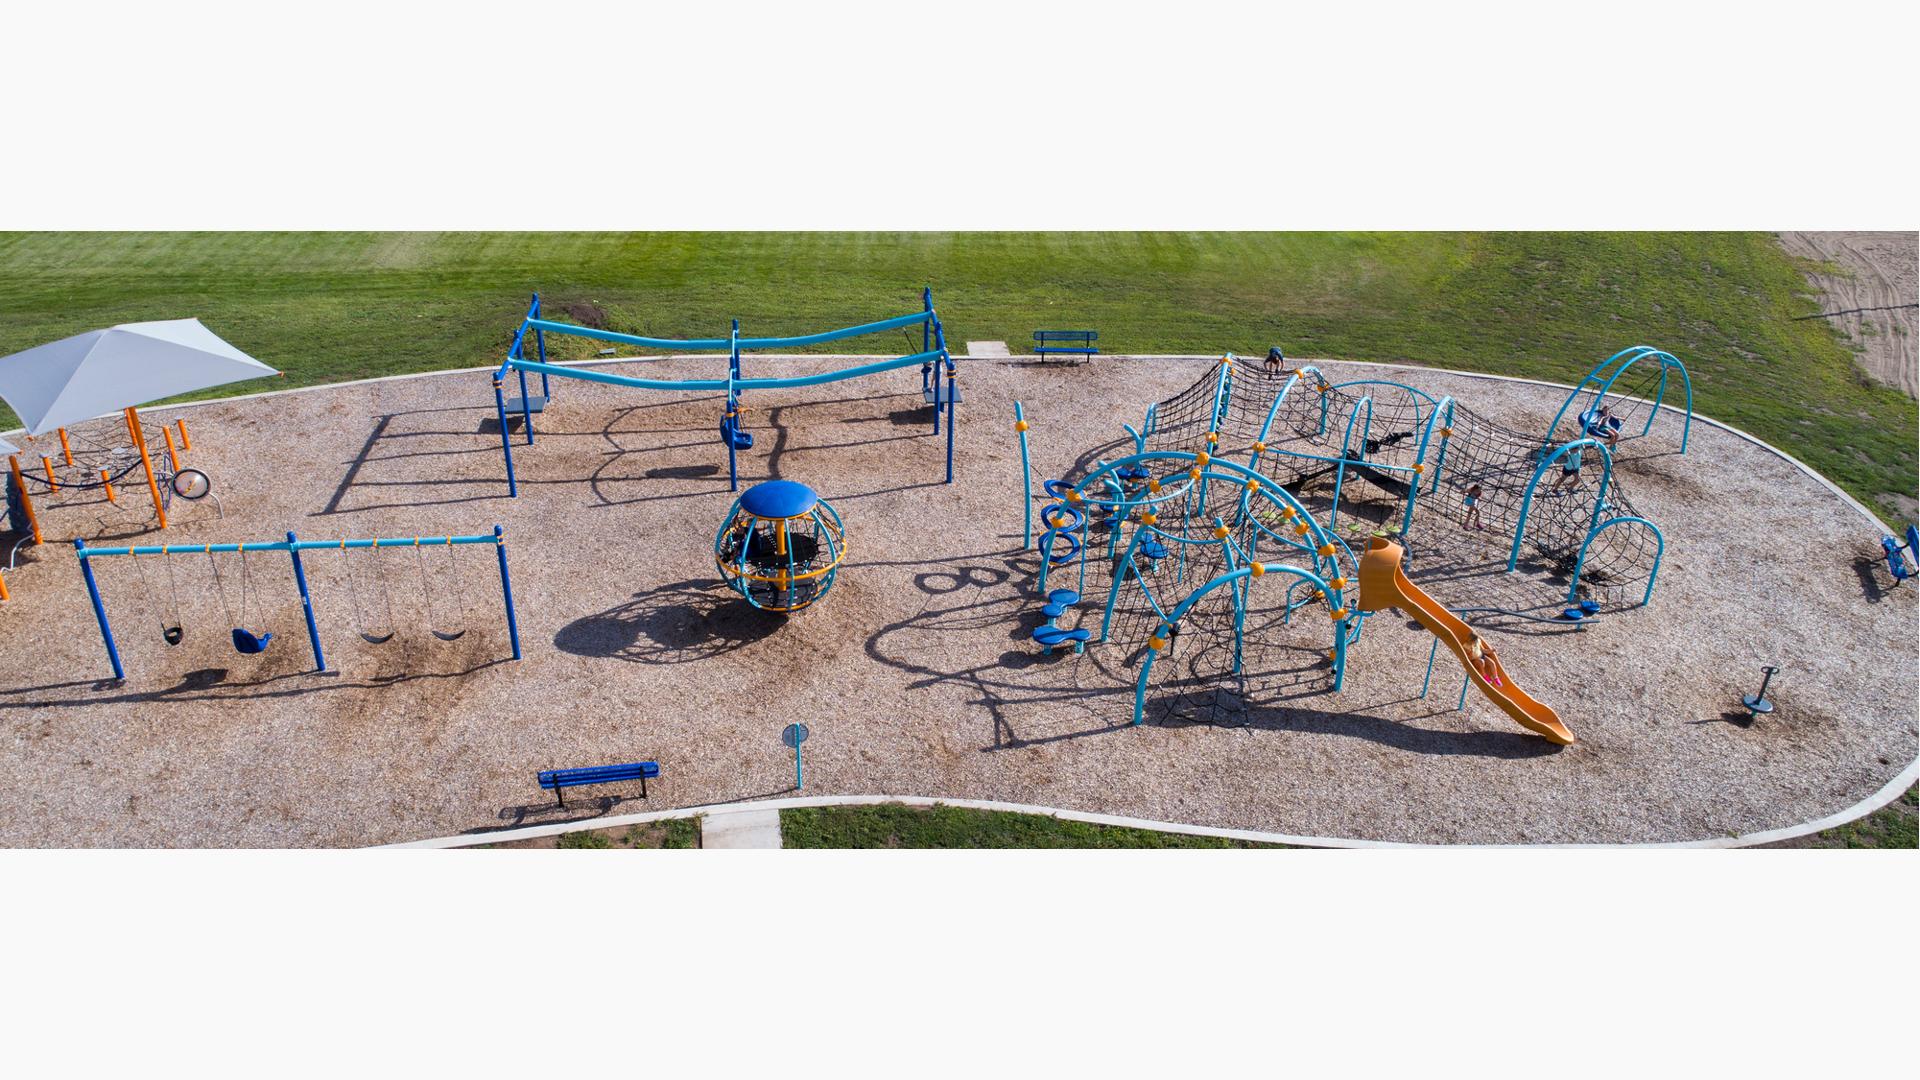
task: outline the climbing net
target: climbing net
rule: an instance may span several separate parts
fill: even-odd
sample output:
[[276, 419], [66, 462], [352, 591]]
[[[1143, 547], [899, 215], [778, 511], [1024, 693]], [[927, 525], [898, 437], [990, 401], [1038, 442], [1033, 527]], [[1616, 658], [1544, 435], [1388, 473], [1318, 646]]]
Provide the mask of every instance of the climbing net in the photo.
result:
[[1370, 530], [1414, 531], [1410, 551], [1419, 552], [1422, 532], [1413, 530], [1407, 502], [1434, 514], [1458, 517], [1468, 488], [1479, 484], [1480, 519], [1490, 533], [1512, 535], [1526, 517], [1516, 569], [1568, 580], [1578, 562], [1581, 592], [1609, 606], [1637, 603], [1657, 562], [1659, 538], [1649, 529], [1633, 523], [1592, 533], [1593, 527], [1615, 519], [1639, 517], [1616, 470], [1601, 496], [1602, 451], [1584, 447], [1581, 485], [1562, 495], [1548, 491], [1561, 469], [1551, 466], [1527, 504], [1527, 489], [1541, 463], [1551, 452], [1537, 434], [1514, 431], [1459, 403], [1386, 382], [1331, 383], [1310, 367], [1281, 377], [1225, 360], [1185, 390], [1153, 406], [1142, 438], [1146, 448], [1194, 450], [1217, 432], [1219, 453], [1236, 460], [1251, 461], [1322, 520], [1342, 521], [1350, 544]]

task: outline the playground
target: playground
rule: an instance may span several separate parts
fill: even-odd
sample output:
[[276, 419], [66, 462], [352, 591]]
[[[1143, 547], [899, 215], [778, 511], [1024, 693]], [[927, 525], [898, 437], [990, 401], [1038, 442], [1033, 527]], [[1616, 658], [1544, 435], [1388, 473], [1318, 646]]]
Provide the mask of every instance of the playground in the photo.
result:
[[[806, 792], [990, 799], [1296, 835], [1428, 843], [1633, 843], [1719, 838], [1800, 824], [1864, 800], [1915, 760], [1915, 587], [1893, 584], [1875, 525], [1840, 495], [1777, 454], [1673, 406], [1637, 414], [1606, 457], [1608, 505], [1658, 526], [1660, 552], [1636, 523], [1607, 530], [1583, 570], [1597, 612], [1571, 623], [1568, 574], [1542, 554], [1549, 532], [1595, 525], [1602, 454], [1588, 448], [1588, 479], [1562, 497], [1535, 491], [1526, 544], [1512, 543], [1524, 498], [1488, 497], [1486, 530], [1466, 529], [1451, 478], [1473, 458], [1472, 431], [1546, 434], [1568, 399], [1567, 387], [1319, 360], [1293, 393], [1255, 359], [1102, 357], [1090, 365], [959, 358], [948, 369], [963, 392], [951, 414], [933, 407], [942, 366], [914, 322], [899, 360], [811, 354], [720, 349], [573, 369], [614, 378], [557, 377], [516, 337], [522, 367], [417, 376], [147, 411], [153, 429], [186, 418], [194, 443], [186, 463], [219, 479], [222, 513], [190, 513], [163, 532], [100, 529], [110, 508], [43, 507], [49, 530], [118, 536], [83, 561], [69, 543], [24, 552], [0, 629], [0, 712], [12, 737], [0, 759], [0, 844], [23, 846], [345, 846], [591, 818], [611, 801], [585, 792], [557, 808], [535, 771], [643, 759], [661, 763], [646, 809], [790, 795], [795, 778], [781, 728], [808, 725]], [[1328, 609], [1278, 572], [1231, 582], [1245, 617], [1229, 627], [1201, 605], [1141, 687], [1140, 668], [1160, 622], [1141, 602], [1120, 598], [1110, 638], [1043, 650], [1033, 633], [1063, 572], [1025, 545], [1016, 401], [1025, 420], [1036, 518], [1051, 504], [1044, 480], [1077, 482], [1143, 453], [1153, 479], [1183, 475], [1198, 448], [1242, 463], [1260, 419], [1222, 422], [1257, 404], [1286, 419], [1265, 442], [1332, 460], [1334, 472], [1297, 488], [1300, 515], [1327, 520], [1357, 561], [1377, 532], [1403, 526], [1409, 583], [1471, 623], [1498, 653], [1502, 681], [1548, 706], [1573, 739], [1564, 746], [1514, 721], [1397, 597], [1341, 642]], [[797, 520], [830, 586], [794, 603], [795, 572], [722, 583], [754, 537], [793, 543]], [[1447, 398], [1472, 413], [1439, 483], [1402, 421]], [[819, 500], [757, 511], [728, 481], [745, 491], [770, 478], [803, 483]], [[127, 678], [115, 682], [81, 563], [94, 577]], [[1320, 407], [1317, 386], [1341, 387], [1328, 434], [1297, 434]], [[1089, 559], [1074, 591], [1104, 600], [1114, 563]], [[1771, 714], [1752, 720], [1740, 705], [1772, 665]], [[1292, 494], [1254, 482], [1276, 532]], [[1205, 416], [1157, 416], [1149, 405], [1205, 399]], [[1397, 510], [1409, 476], [1422, 488], [1410, 527]], [[1155, 588], [1203, 565], [1142, 569]], [[1339, 466], [1370, 439], [1383, 443], [1365, 469]], [[1235, 384], [1224, 408], [1206, 394], [1227, 367]], [[1577, 408], [1564, 410], [1555, 448], [1577, 436]], [[269, 642], [256, 654], [237, 647], [236, 623]], [[1223, 633], [1241, 638], [1233, 661], [1209, 644]], [[1571, 386], [1599, 356], [1568, 363]], [[1374, 411], [1347, 428], [1362, 395]]]

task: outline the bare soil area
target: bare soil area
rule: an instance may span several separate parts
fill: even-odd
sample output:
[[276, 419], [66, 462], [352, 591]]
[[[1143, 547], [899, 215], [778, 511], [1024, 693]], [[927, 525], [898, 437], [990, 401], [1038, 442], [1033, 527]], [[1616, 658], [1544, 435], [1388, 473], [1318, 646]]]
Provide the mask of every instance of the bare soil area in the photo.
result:
[[[757, 446], [740, 456], [743, 484], [777, 475], [813, 484], [845, 517], [851, 554], [830, 597], [791, 619], [762, 615], [718, 586], [709, 548], [729, 501], [718, 395], [651, 393], [566, 381], [528, 446], [514, 436], [521, 497], [508, 500], [487, 375], [455, 372], [193, 407], [191, 463], [214, 475], [226, 515], [198, 508], [165, 533], [167, 543], [479, 533], [504, 524], [526, 659], [510, 661], [493, 551], [476, 545], [419, 563], [411, 550], [307, 557], [332, 672], [315, 675], [287, 556], [248, 556], [249, 625], [275, 634], [264, 655], [240, 656], [227, 644], [241, 561], [223, 555], [224, 606], [203, 554], [172, 557], [186, 639], [170, 648], [159, 635], [166, 566], [103, 559], [98, 570], [130, 676], [112, 683], [70, 545], [25, 550], [0, 622], [0, 844], [16, 846], [347, 846], [593, 817], [610, 808], [587, 799], [561, 813], [533, 781], [537, 769], [658, 759], [650, 808], [753, 799], [791, 791], [793, 760], [778, 738], [787, 722], [807, 722], [807, 791], [993, 799], [1304, 835], [1445, 843], [1638, 842], [1717, 837], [1788, 826], [1840, 810], [1876, 791], [1916, 756], [1916, 590], [1888, 587], [1873, 522], [1773, 452], [1700, 422], [1682, 458], [1668, 417], [1620, 465], [1637, 509], [1662, 525], [1668, 545], [1651, 607], [1610, 614], [1583, 630], [1515, 622], [1486, 626], [1514, 680], [1556, 708], [1581, 741], [1560, 749], [1522, 731], [1475, 694], [1457, 711], [1460, 676], [1442, 656], [1428, 697], [1419, 696], [1432, 638], [1390, 614], [1370, 621], [1340, 693], [1277, 684], [1229, 725], [1130, 721], [1135, 666], [1100, 649], [1043, 658], [1034, 645], [1036, 557], [1022, 550], [1015, 398], [1031, 418], [1036, 482], [1117, 447], [1148, 404], [1188, 386], [1211, 361], [1102, 359], [1087, 365], [1036, 365], [1016, 359], [964, 362], [954, 485], [913, 373], [746, 398]], [[1398, 377], [1524, 430], [1545, 427], [1563, 392], [1521, 383], [1325, 363], [1332, 377]], [[1420, 582], [1448, 605], [1540, 603], [1556, 586], [1503, 573], [1503, 539], [1452, 538], [1487, 548], [1478, 564], [1457, 553], [1449, 580]], [[121, 504], [52, 505], [45, 515], [53, 536], [126, 536], [142, 528], [136, 496]], [[1325, 618], [1275, 629], [1262, 665], [1324, 649]], [[1775, 663], [1774, 716], [1748, 725], [1736, 705]], [[749, 366], [799, 373], [843, 363], [816, 357], [750, 359]], [[643, 365], [655, 377], [709, 373], [714, 360], [673, 359]], [[355, 627], [383, 622], [389, 602], [400, 633], [385, 645], [364, 644]], [[469, 627], [452, 643], [428, 633], [427, 595], [439, 623]], [[1452, 507], [1434, 507], [1433, 529], [1451, 528]]]
[[1858, 363], [1871, 378], [1912, 395], [1920, 394], [1920, 339], [1916, 338], [1916, 308], [1920, 308], [1920, 234], [1892, 232], [1785, 232], [1778, 234], [1781, 245], [1792, 255], [1832, 264], [1841, 272], [1809, 274], [1810, 279], [1825, 295], [1824, 310], [1830, 313], [1828, 321], [1842, 331], [1859, 351]]

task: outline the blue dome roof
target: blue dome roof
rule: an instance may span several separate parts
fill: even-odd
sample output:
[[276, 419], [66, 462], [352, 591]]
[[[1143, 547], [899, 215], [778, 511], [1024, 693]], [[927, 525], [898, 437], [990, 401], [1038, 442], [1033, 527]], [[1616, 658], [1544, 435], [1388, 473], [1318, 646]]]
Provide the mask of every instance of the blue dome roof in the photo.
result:
[[782, 519], [798, 517], [812, 510], [819, 501], [817, 494], [805, 484], [787, 480], [774, 480], [761, 483], [747, 489], [740, 497], [740, 507], [755, 517], [766, 519]]

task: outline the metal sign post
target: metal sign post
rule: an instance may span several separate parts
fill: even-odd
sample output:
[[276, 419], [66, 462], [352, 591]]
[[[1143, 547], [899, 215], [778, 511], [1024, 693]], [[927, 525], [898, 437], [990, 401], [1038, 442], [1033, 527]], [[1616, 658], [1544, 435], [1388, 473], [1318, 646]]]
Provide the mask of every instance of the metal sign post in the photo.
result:
[[802, 754], [801, 745], [808, 737], [810, 733], [806, 725], [801, 722], [787, 725], [781, 736], [782, 744], [794, 750], [796, 777], [796, 790], [803, 788]]

